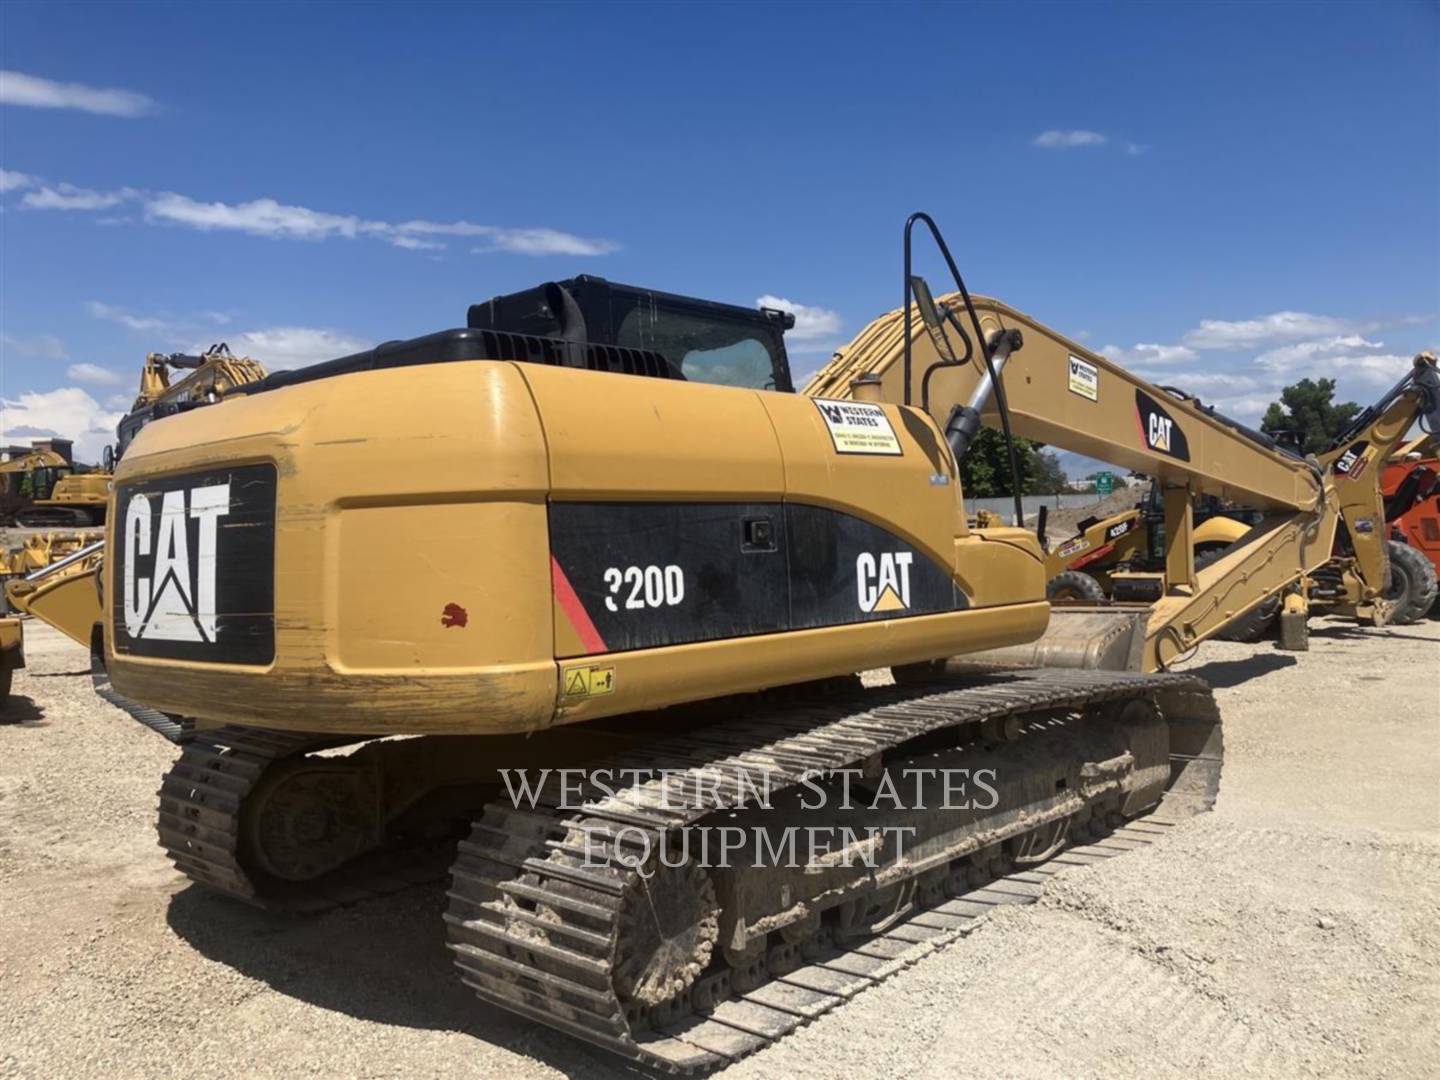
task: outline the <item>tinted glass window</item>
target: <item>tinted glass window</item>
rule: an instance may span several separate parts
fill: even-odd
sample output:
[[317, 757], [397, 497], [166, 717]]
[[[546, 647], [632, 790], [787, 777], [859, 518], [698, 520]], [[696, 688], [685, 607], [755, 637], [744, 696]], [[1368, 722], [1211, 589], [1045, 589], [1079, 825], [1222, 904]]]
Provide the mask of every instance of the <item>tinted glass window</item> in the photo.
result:
[[768, 344], [753, 333], [753, 327], [693, 316], [655, 305], [635, 307], [626, 314], [616, 334], [616, 345], [659, 351], [679, 367], [688, 380], [724, 385], [764, 389], [775, 389], [775, 362]]

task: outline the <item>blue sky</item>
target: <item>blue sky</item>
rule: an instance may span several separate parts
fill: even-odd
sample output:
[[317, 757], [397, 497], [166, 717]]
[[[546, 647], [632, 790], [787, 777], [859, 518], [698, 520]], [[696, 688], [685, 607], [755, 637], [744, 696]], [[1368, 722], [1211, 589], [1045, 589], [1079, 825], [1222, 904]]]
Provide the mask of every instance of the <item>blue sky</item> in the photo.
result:
[[791, 362], [805, 373], [899, 298], [899, 229], [907, 212], [924, 207], [942, 223], [973, 290], [996, 295], [1148, 374], [1255, 420], [1278, 386], [1306, 374], [1338, 376], [1343, 395], [1366, 402], [1399, 374], [1409, 355], [1440, 340], [1440, 4], [1344, 5], [569, 5], [29, 4], [11, 0], [0, 9], [0, 352], [7, 437], [59, 431], [93, 457], [133, 395], [143, 354], [225, 341], [278, 368], [462, 323], [470, 301], [581, 272], [751, 305], [764, 295], [800, 305]]

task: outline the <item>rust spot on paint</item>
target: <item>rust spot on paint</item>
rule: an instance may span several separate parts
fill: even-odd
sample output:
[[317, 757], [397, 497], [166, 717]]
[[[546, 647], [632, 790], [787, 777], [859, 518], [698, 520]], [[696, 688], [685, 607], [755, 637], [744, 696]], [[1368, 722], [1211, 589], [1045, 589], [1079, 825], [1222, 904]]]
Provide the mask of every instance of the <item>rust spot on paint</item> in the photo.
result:
[[468, 614], [465, 608], [452, 602], [447, 604], [442, 612], [441, 623], [443, 627], [466, 627], [468, 623]]

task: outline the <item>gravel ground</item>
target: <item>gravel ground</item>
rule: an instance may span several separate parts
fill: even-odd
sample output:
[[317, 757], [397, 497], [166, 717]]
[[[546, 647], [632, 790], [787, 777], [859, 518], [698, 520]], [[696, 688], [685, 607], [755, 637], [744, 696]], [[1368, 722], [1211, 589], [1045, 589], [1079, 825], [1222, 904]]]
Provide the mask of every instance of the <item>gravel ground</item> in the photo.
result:
[[[1227, 762], [1217, 811], [1180, 827], [1161, 845], [1066, 874], [1036, 906], [1002, 909], [972, 934], [723, 1075], [728, 1077], [1003, 1076], [1434, 1075], [1440, 1049], [1440, 702], [1437, 698], [1440, 622], [1378, 631], [1317, 619], [1308, 655], [1229, 643], [1208, 644], [1188, 666], [1214, 684], [1225, 715]], [[452, 976], [441, 936], [441, 888], [421, 889], [309, 919], [270, 917], [186, 885], [155, 846], [151, 821], [158, 778], [174, 755], [169, 745], [90, 694], [84, 651], [32, 621], [26, 628], [30, 668], [17, 677], [10, 724], [0, 726], [0, 1074], [7, 1076], [617, 1076], [627, 1072], [611, 1059], [539, 1027], [480, 1007]]]

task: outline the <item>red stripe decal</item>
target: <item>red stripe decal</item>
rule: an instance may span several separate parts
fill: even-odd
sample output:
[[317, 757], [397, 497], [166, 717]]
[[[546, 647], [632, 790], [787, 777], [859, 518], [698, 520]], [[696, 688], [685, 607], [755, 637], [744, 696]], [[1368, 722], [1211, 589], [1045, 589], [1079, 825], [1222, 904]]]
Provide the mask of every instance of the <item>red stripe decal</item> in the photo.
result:
[[602, 653], [607, 651], [606, 645], [557, 560], [552, 554], [552, 583], [555, 597], [576, 631], [587, 653]]
[[1091, 563], [1110, 553], [1114, 550], [1115, 544], [1110, 543], [1076, 560], [1070, 564], [1070, 569], [1078, 569]]

